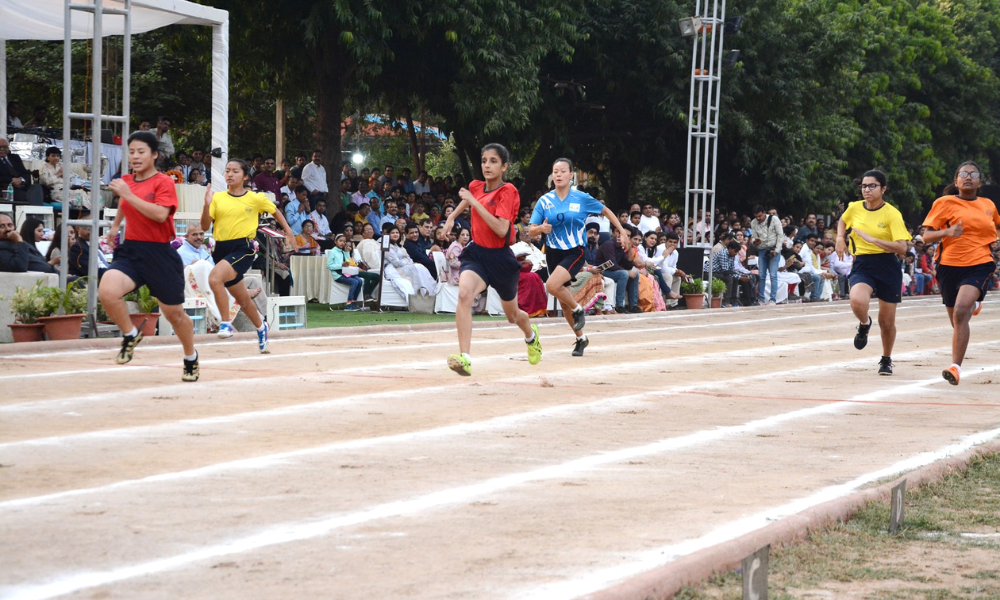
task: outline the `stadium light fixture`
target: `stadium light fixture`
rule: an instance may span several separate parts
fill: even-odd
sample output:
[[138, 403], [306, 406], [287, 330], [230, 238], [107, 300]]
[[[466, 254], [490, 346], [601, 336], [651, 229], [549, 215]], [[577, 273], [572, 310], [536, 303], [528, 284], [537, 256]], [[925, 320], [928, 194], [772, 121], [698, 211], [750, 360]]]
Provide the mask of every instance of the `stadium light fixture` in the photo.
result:
[[684, 18], [678, 21], [680, 28], [681, 36], [686, 37], [697, 35], [702, 28], [702, 21], [700, 16], [696, 16], [692, 17]]

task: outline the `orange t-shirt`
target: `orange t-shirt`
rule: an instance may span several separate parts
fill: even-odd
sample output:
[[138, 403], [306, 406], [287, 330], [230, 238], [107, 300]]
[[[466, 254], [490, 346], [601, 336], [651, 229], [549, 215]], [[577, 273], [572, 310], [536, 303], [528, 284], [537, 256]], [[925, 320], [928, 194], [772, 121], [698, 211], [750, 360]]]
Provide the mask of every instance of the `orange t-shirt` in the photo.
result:
[[974, 200], [967, 200], [953, 195], [936, 199], [931, 210], [923, 222], [923, 226], [939, 230], [949, 228], [961, 220], [963, 232], [958, 238], [948, 237], [942, 238], [937, 258], [937, 263], [949, 266], [972, 266], [994, 261], [989, 246], [997, 240], [997, 226], [1000, 226], [1000, 216], [993, 201], [987, 198], [979, 197]]

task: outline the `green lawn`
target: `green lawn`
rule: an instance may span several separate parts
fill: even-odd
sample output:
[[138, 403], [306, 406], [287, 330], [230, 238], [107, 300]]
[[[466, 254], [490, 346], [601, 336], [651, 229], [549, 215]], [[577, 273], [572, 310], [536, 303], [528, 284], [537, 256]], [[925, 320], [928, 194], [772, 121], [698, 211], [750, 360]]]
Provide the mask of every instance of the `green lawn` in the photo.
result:
[[[424, 323], [454, 323], [455, 317], [449, 314], [413, 314], [403, 311], [396, 311], [379, 313], [374, 311], [354, 312], [346, 312], [339, 306], [333, 311], [329, 310], [329, 304], [308, 303], [307, 308], [308, 328], [361, 326], [383, 324], [406, 325]], [[477, 316], [473, 316], [473, 320], [492, 321], [504, 320], [504, 317]]]

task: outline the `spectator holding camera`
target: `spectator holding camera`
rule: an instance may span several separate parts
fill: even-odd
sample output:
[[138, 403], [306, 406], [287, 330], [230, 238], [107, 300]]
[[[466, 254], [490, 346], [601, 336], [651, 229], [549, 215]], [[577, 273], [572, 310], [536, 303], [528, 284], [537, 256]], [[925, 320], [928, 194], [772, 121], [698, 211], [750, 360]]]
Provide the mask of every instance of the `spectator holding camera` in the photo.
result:
[[758, 267], [760, 278], [757, 305], [764, 304], [766, 287], [765, 282], [769, 279], [771, 284], [768, 305], [776, 305], [778, 281], [779, 256], [778, 252], [784, 239], [781, 222], [777, 217], [767, 214], [762, 205], [758, 205], [753, 208], [754, 219], [751, 223], [751, 244], [758, 256]]

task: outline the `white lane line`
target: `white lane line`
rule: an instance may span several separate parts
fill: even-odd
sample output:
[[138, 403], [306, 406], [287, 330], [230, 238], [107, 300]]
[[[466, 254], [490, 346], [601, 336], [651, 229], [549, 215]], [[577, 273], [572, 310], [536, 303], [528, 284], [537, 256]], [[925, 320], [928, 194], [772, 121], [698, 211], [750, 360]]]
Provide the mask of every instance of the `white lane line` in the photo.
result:
[[[54, 405], [65, 408], [79, 403], [106, 402], [122, 398], [133, 400], [143, 394], [157, 392], [161, 395], [174, 391], [182, 391], [186, 394], [191, 391], [190, 383], [146, 388], [133, 388], [126, 391], [92, 394], [84, 396], [38, 399], [0, 406], [0, 414], [30, 411], [48, 411]], [[332, 376], [357, 373], [357, 367], [340, 369], [297, 373], [289, 375], [275, 375], [253, 378], [239, 378], [238, 383], [243, 386], [280, 382], [284, 380], [321, 379]], [[697, 340], [699, 345], [732, 338], [728, 335], [709, 338], [703, 336], [695, 338], [680, 338], [674, 337], [631, 342], [625, 345], [597, 346], [590, 349], [590, 353], [668, 343], [672, 345]], [[389, 365], [372, 365], [367, 368], [368, 373], [387, 369], [397, 371], [406, 367], [419, 368], [442, 365], [441, 361], [422, 361], [418, 362], [394, 362]], [[613, 336], [619, 334], [650, 333], [661, 332], [674, 334], [679, 329], [701, 327], [697, 326], [682, 326], [674, 328], [658, 328], [597, 332], [587, 335], [602, 336]], [[235, 383], [232, 379], [198, 384], [199, 395], [221, 388], [231, 390]], [[489, 355], [476, 355], [476, 364], [520, 356], [515, 354]], [[392, 350], [407, 349], [422, 349], [438, 345], [451, 346], [450, 342], [446, 344], [425, 344], [410, 346], [393, 346]], [[518, 338], [482, 340], [480, 343], [489, 345], [515, 343]], [[573, 334], [544, 335], [543, 342], [559, 339], [576, 338]], [[811, 328], [811, 331], [839, 329], [844, 325], [831, 324], [820, 328]], [[769, 333], [777, 335], [795, 330], [793, 329], [770, 329]], [[238, 362], [243, 358], [218, 360]], [[110, 371], [119, 371], [122, 367], [111, 367]], [[356, 355], [359, 350], [345, 350]], [[372, 348], [384, 352], [386, 348]], [[302, 356], [314, 356], [303, 352]]]
[[[512, 597], [528, 600], [567, 600], [582, 599], [588, 594], [602, 590], [632, 577], [659, 567], [703, 549], [729, 542], [743, 535], [760, 529], [778, 520], [801, 512], [823, 503], [848, 495], [875, 481], [907, 472], [966, 451], [976, 446], [993, 440], [1000, 436], [1000, 428], [970, 434], [958, 442], [933, 451], [917, 454], [884, 468], [863, 475], [844, 483], [824, 488], [810, 495], [726, 524], [700, 537], [638, 553], [628, 559], [627, 564], [594, 571], [589, 565], [584, 573], [572, 580], [549, 584], [526, 592], [513, 594]], [[614, 560], [621, 561], [620, 555], [616, 554]]]
[[[98, 486], [16, 499], [0, 502], [0, 510], [35, 506], [70, 497], [115, 491], [134, 486], [192, 479], [235, 470], [258, 470], [285, 465], [292, 459], [346, 450], [364, 449], [389, 444], [435, 439], [503, 429], [519, 424], [557, 415], [575, 414], [610, 406], [636, 402], [661, 396], [719, 387], [729, 387], [750, 381], [849, 367], [871, 361], [866, 358], [831, 364], [816, 365], [704, 383], [665, 387], [660, 389], [614, 397], [592, 402], [556, 406], [474, 422], [443, 426], [420, 431], [331, 443], [319, 446], [218, 463], [188, 470], [160, 474]], [[905, 358], [916, 358], [939, 352], [940, 348], [906, 353]], [[984, 346], [996, 342], [981, 342], [970, 346]], [[938, 383], [942, 379], [929, 380]], [[887, 388], [891, 391], [898, 388]]]
[[[312, 351], [281, 354], [276, 353], [251, 355], [217, 359], [206, 358], [199, 361], [202, 367], [220, 364], [239, 363], [254, 361], [275, 361], [287, 358], [316, 357], [331, 355], [346, 354], [356, 355], [365, 352], [383, 352], [387, 350], [419, 350], [437, 347], [455, 347], [456, 341], [450, 340], [446, 342], [435, 342], [406, 345], [392, 345], [388, 343], [377, 343], [368, 347]], [[176, 362], [167, 364], [102, 367], [87, 369], [77, 369], [62, 371], [48, 371], [35, 373], [7, 375], [0, 376], [0, 381], [17, 379], [66, 376], [90, 373], [129, 373], [125, 369], [144, 369], [177, 367]], [[639, 329], [631, 329], [588, 332], [588, 335], [603, 336], [626, 335], [636, 333], [647, 333], [657, 331], [672, 331], [718, 327], [720, 323], [699, 323], [701, 324], [657, 327], [647, 327]], [[726, 326], [754, 325], [768, 322], [811, 317], [815, 315], [790, 315], [790, 316], [730, 322], [725, 323]], [[474, 348], [481, 344], [510, 343], [518, 338], [501, 338], [474, 340]], [[562, 335], [546, 335], [543, 339], [554, 339], [574, 337], [570, 334]], [[845, 312], [826, 313], [829, 317], [849, 313]], [[563, 321], [563, 328], [567, 327]], [[557, 324], [546, 324], [552, 326]]]
[[[317, 538], [340, 529], [384, 519], [411, 515], [471, 501], [476, 498], [501, 492], [527, 483], [563, 478], [592, 470], [605, 465], [671, 452], [773, 427], [791, 421], [833, 412], [850, 405], [848, 400], [753, 420], [741, 425], [721, 427], [635, 447], [603, 452], [529, 471], [496, 477], [480, 482], [377, 505], [353, 513], [337, 514], [318, 519], [280, 524], [249, 535], [168, 557], [104, 571], [93, 571], [58, 577], [48, 583], [11, 587], [3, 590], [4, 598], [23, 600], [42, 600], [124, 580], [171, 571], [200, 561], [249, 552], [266, 547]], [[902, 393], [907, 394], [943, 381], [935, 378], [856, 396], [850, 400], [874, 400]], [[965, 377], [971, 377], [1000, 368], [996, 365], [988, 369], [969, 370]], [[993, 439], [980, 433], [975, 439]], [[1000, 429], [988, 434], [1000, 435]]]
[[[194, 426], [215, 425], [301, 414], [383, 398], [396, 398], [410, 394], [426, 395], [452, 389], [459, 389], [471, 386], [473, 382], [454, 378], [455, 383], [436, 386], [360, 394], [332, 399], [247, 412], [112, 429], [98, 430], [0, 443], [0, 452], [25, 446], [62, 445], [80, 440], [99, 439], [119, 439], [161, 434]], [[689, 363], [701, 364], [708, 360], [719, 360], [746, 356], [747, 349], [643, 361], [644, 367], [649, 368]], [[574, 374], [593, 374], [593, 367], [584, 367], [576, 369], [561, 370], [555, 373], [540, 372], [488, 383], [494, 385], [509, 381], [533, 380], [546, 375], [563, 377]], [[814, 346], [814, 342], [802, 342], [793, 344], [751, 349], [756, 357], [781, 353]], [[505, 361], [523, 356], [523, 353], [494, 355], [484, 359], [476, 358], [477, 365], [483, 362]], [[408, 368], [440, 366], [440, 360], [405, 363]], [[603, 347], [605, 351], [627, 350], [636, 348], [634, 343]], [[325, 375], [357, 373], [356, 366], [334, 371], [326, 371]], [[399, 369], [399, 365], [391, 364], [373, 367], [369, 371], [385, 369]]]

